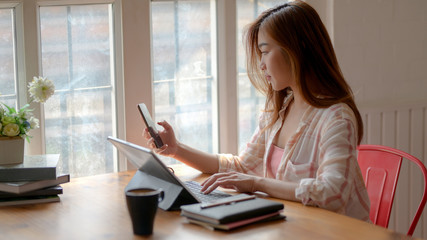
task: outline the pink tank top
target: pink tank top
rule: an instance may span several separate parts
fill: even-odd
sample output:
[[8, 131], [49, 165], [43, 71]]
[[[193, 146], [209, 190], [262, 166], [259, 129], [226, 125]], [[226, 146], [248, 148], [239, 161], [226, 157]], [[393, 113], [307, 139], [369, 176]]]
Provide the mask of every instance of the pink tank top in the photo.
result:
[[276, 146], [273, 144], [270, 149], [270, 151], [267, 160], [267, 164], [268, 170], [272, 176], [276, 176], [277, 171], [281, 161], [284, 151], [285, 150], [281, 148]]

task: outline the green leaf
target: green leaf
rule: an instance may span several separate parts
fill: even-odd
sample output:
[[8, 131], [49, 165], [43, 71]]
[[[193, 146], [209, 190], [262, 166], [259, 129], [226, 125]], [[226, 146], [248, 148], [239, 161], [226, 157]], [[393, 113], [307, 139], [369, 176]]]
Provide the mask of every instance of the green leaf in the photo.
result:
[[9, 107], [8, 105], [4, 104], [3, 105], [8, 109], [9, 113], [10, 114], [17, 113], [15, 108]]

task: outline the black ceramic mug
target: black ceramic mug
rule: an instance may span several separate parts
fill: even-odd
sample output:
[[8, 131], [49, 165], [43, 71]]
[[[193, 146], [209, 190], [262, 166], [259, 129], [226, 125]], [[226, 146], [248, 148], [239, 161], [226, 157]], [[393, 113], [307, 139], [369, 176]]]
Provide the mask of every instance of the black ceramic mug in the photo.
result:
[[138, 189], [133, 189], [126, 191], [126, 200], [128, 209], [132, 222], [134, 234], [139, 235], [151, 235], [153, 231], [154, 219], [157, 211], [158, 203], [162, 201], [164, 197], [164, 190], [160, 189], [140, 188]]

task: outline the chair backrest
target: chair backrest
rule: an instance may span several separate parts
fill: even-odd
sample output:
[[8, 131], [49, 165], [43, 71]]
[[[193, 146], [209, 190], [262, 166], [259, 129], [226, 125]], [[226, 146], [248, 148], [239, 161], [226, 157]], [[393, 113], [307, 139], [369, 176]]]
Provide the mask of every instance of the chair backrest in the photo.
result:
[[420, 203], [407, 233], [407, 235], [412, 235], [427, 201], [427, 171], [423, 163], [415, 157], [402, 151], [389, 147], [377, 145], [360, 145], [358, 148], [358, 161], [368, 193], [371, 204], [370, 215], [370, 219], [374, 224], [387, 228], [389, 223], [390, 215], [402, 161], [404, 158], [413, 162], [420, 168], [424, 178], [424, 192]]

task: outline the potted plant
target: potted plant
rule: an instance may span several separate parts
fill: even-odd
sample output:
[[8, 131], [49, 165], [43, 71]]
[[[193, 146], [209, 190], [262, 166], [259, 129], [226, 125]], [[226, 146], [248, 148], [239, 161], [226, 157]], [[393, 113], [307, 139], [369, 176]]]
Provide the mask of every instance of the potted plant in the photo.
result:
[[[15, 164], [22, 163], [24, 158], [24, 152], [25, 138], [29, 143], [31, 136], [28, 134], [31, 129], [39, 128], [39, 120], [33, 116], [29, 103], [28, 103], [18, 110], [3, 103], [0, 103], [0, 164]], [[55, 88], [51, 80], [43, 77], [33, 77], [33, 80], [29, 83], [28, 88], [31, 100], [31, 102], [37, 102], [44, 103], [48, 98], [54, 94]]]

